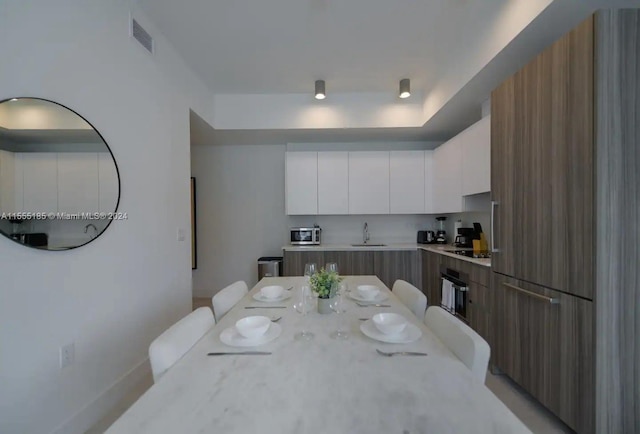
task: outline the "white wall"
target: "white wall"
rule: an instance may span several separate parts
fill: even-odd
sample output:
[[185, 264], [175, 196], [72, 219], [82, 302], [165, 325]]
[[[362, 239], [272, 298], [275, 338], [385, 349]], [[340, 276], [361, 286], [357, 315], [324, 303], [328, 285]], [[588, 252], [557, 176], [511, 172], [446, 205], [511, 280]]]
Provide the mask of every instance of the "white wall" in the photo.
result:
[[262, 256], [281, 256], [283, 244], [287, 235], [287, 224], [284, 201], [284, 167], [285, 145], [246, 145], [214, 146], [193, 146], [191, 151], [192, 176], [196, 176], [198, 269], [193, 272], [193, 284], [194, 296], [210, 297], [225, 286], [238, 280], [245, 280], [250, 287], [258, 281], [257, 259]]
[[[119, 166], [122, 188], [120, 211], [127, 211], [129, 220], [116, 222], [97, 240], [82, 248], [61, 252], [38, 251], [0, 238], [0, 433], [82, 432], [104, 414], [105, 408], [131, 385], [132, 375], [146, 371], [147, 345], [165, 328], [191, 309], [190, 244], [176, 241], [177, 227], [189, 229], [189, 107], [209, 120], [211, 96], [149, 22], [134, 9], [134, 15], [157, 40], [157, 52], [152, 58], [128, 36], [130, 2], [126, 0], [103, 2], [76, 0], [28, 0], [0, 2], [0, 99], [30, 95], [57, 101], [81, 113], [100, 131], [111, 148]], [[74, 341], [76, 364], [59, 370], [59, 346]]]

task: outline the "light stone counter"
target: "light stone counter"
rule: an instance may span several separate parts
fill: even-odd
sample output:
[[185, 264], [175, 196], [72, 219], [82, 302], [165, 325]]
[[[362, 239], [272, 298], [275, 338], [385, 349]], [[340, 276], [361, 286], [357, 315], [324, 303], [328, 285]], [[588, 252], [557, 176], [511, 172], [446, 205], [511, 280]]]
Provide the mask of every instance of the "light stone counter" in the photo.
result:
[[364, 246], [354, 246], [350, 244], [322, 244], [318, 246], [296, 246], [292, 245], [282, 246], [284, 251], [300, 252], [307, 251], [383, 251], [416, 250], [420, 249], [437, 253], [475, 264], [487, 267], [491, 267], [491, 258], [473, 258], [455, 254], [451, 252], [447, 252], [444, 250], [453, 250], [458, 248], [450, 245], [403, 243], [385, 243], [381, 246], [372, 245]]
[[[486, 386], [475, 379], [464, 365], [415, 317], [385, 287], [391, 308], [358, 307], [350, 301], [345, 316], [350, 328], [350, 338], [345, 341], [332, 340], [329, 335], [336, 329], [337, 315], [313, 312], [304, 317], [293, 310], [292, 305], [298, 298], [302, 277], [264, 278], [263, 280], [118, 420], [106, 433], [112, 434], [151, 433], [208, 433], [319, 434], [383, 433], [412, 434], [425, 433], [448, 434], [471, 433], [526, 433], [530, 432]], [[220, 342], [219, 333], [242, 317], [261, 314], [281, 317], [282, 335], [270, 343], [254, 349], [273, 352], [268, 356], [228, 356], [208, 357], [206, 353], [212, 351], [235, 351], [247, 349], [228, 347]], [[408, 344], [386, 344], [367, 338], [359, 331], [360, 317], [370, 317], [381, 310], [400, 313], [421, 329], [423, 334], [418, 341]], [[244, 310], [247, 305], [262, 305], [250, 297], [261, 287], [270, 284], [293, 286], [293, 296], [285, 302], [273, 305], [286, 305], [287, 309]], [[375, 348], [386, 350], [408, 350], [429, 352], [427, 357], [384, 357], [377, 354]], [[351, 288], [360, 283], [369, 283], [384, 287], [375, 276], [356, 276], [346, 280]], [[298, 341], [293, 338], [303, 322], [316, 335], [312, 341]]]

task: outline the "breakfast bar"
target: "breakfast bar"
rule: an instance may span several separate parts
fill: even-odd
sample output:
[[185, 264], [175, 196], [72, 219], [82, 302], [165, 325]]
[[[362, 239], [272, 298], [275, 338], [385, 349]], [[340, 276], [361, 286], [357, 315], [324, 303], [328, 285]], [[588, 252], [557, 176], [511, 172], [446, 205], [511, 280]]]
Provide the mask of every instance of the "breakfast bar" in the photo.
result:
[[[379, 307], [372, 304], [361, 306], [349, 296], [345, 297], [346, 312], [340, 317], [335, 314], [320, 314], [315, 309], [303, 316], [293, 305], [300, 301], [301, 288], [305, 283], [305, 277], [264, 278], [108, 430], [108, 434], [129, 433], [189, 433], [212, 432], [235, 433], [434, 433], [438, 434], [472, 432], [513, 434], [530, 432], [513, 413], [458, 360], [419, 319], [413, 315], [376, 276], [346, 276], [344, 282], [352, 292], [357, 285], [367, 284], [379, 287], [384, 300]], [[235, 347], [221, 343], [221, 334], [233, 328], [237, 320], [252, 315], [265, 315], [277, 320], [281, 333], [272, 340], [256, 347]], [[375, 313], [392, 311], [405, 317], [413, 329], [419, 330], [418, 337], [408, 343], [386, 343], [366, 336], [360, 329]], [[260, 301], [259, 290], [265, 285], [279, 285], [285, 288], [292, 288], [284, 300], [273, 302]], [[429, 353], [422, 357], [401, 356], [387, 357], [379, 354], [376, 349], [384, 351], [412, 351]], [[270, 355], [241, 355], [207, 356], [211, 352], [238, 352], [247, 350], [264, 351]], [[340, 321], [347, 325], [349, 336], [345, 341], [331, 338]], [[314, 334], [311, 340], [294, 339], [303, 328]]]

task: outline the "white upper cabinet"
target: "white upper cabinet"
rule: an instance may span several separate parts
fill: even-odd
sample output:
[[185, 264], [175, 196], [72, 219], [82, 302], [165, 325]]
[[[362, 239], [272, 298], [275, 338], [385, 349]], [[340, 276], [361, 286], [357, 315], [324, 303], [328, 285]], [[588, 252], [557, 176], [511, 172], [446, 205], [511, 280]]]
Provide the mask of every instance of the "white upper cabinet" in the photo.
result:
[[[68, 213], [95, 212], [99, 212], [99, 192], [98, 169], [98, 160], [97, 153], [58, 153], [58, 211]], [[110, 211], [114, 211], [113, 207]]]
[[57, 157], [57, 153], [37, 153], [22, 153], [18, 155], [23, 173], [23, 209], [18, 211], [33, 212], [56, 212], [58, 208]]
[[287, 215], [313, 215], [318, 214], [318, 152], [286, 152], [285, 170], [286, 174], [285, 184], [286, 212]]
[[429, 214], [436, 213], [435, 204], [435, 187], [434, 185], [435, 181], [434, 158], [434, 151], [424, 151], [424, 179], [425, 183], [424, 188], [424, 213]]
[[115, 211], [118, 199], [119, 192], [118, 188], [119, 184], [117, 170], [112, 157], [110, 153], [97, 153], [98, 163], [99, 206], [98, 211], [107, 213]]
[[317, 169], [318, 191], [318, 214], [325, 215], [337, 215], [349, 213], [349, 193], [348, 189], [349, 177], [349, 154], [346, 152], [318, 152]]
[[390, 179], [389, 164], [389, 152], [349, 152], [349, 180], [348, 184], [349, 192], [349, 214], [389, 214], [390, 209], [389, 204], [389, 183]]
[[458, 135], [435, 149], [434, 154], [435, 175], [434, 192], [434, 209], [436, 213], [455, 213], [463, 211], [462, 188], [462, 145], [461, 136]]
[[490, 191], [490, 159], [491, 145], [490, 116], [487, 116], [463, 132], [462, 148], [462, 195], [471, 195], [481, 193], [485, 193]]
[[391, 151], [389, 157], [390, 181], [389, 187], [390, 209], [390, 214], [420, 214], [425, 212], [425, 151]]

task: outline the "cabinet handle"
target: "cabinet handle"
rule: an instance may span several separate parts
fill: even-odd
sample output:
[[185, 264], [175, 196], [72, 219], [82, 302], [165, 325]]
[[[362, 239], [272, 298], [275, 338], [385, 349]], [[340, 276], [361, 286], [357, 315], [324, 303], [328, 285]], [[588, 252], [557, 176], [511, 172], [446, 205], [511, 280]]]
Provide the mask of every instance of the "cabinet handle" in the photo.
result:
[[540, 300], [545, 301], [551, 304], [559, 304], [559, 299], [545, 296], [529, 291], [508, 283], [503, 283], [504, 286], [525, 294], [531, 297], [536, 298]]
[[491, 218], [490, 216], [491, 222], [491, 252], [494, 253], [498, 253], [499, 251], [500, 250], [495, 247], [495, 227], [494, 223], [495, 219], [495, 208], [498, 204], [498, 202], [496, 201], [491, 201]]

